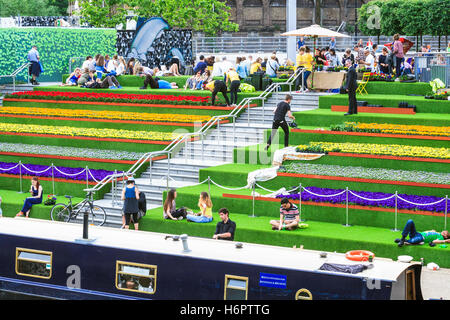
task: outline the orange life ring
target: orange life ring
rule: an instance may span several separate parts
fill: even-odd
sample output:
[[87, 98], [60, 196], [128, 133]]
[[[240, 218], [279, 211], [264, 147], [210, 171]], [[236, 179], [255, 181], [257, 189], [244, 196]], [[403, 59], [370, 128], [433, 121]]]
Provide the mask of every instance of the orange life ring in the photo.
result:
[[375, 257], [374, 253], [371, 252], [366, 250], [355, 250], [351, 251], [348, 251], [345, 255], [347, 259], [354, 261], [367, 261], [369, 260], [369, 256]]

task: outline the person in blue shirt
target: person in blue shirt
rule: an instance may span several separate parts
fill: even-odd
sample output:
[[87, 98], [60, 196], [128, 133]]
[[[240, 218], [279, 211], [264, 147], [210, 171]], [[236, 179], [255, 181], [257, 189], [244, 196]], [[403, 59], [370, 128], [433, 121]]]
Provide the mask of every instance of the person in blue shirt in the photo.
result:
[[32, 77], [31, 84], [35, 85], [39, 84], [36, 79], [40, 75], [41, 71], [41, 67], [39, 62], [40, 60], [39, 52], [37, 50], [37, 46], [33, 45], [31, 50], [28, 53], [27, 58], [28, 60], [31, 64], [29, 68], [29, 74], [33, 76]]
[[21, 210], [16, 216], [18, 217], [22, 217], [25, 215], [26, 218], [28, 218], [30, 212], [33, 205], [42, 203], [43, 194], [43, 190], [42, 185], [41, 186], [37, 177], [33, 177], [31, 180], [31, 184], [30, 191], [31, 197], [27, 197], [24, 202], [23, 208]]
[[329, 43], [329, 48], [332, 49], [336, 49], [336, 39], [333, 37], [332, 37]]
[[202, 75], [205, 71], [207, 67], [207, 65], [205, 61], [205, 58], [202, 54], [199, 58], [200, 61], [198, 62], [193, 71], [195, 75], [198, 71], [200, 71]]
[[236, 71], [238, 74], [241, 80], [247, 78], [248, 75], [246, 71], [245, 61], [245, 57], [237, 57], [236, 62]]
[[297, 43], [297, 50], [298, 50], [305, 45], [304, 37], [300, 37], [299, 41]]
[[276, 73], [278, 69], [280, 66], [278, 62], [276, 60], [276, 56], [274, 55], [272, 55], [270, 60], [267, 62], [266, 69], [266, 75], [271, 78], [275, 78], [277, 75]]

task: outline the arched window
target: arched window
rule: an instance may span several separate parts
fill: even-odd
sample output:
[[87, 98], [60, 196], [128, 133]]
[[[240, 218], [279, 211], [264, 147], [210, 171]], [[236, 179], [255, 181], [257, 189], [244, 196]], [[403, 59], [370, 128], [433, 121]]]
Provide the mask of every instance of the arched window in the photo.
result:
[[312, 0], [297, 0], [297, 8], [314, 8], [314, 1]]
[[286, 7], [286, 0], [271, 0], [270, 2], [270, 6], [273, 7]]
[[261, 0], [245, 0], [243, 4], [244, 7], [263, 7], [263, 4]]
[[339, 1], [337, 0], [323, 0], [322, 3], [322, 7], [325, 8], [339, 8]]

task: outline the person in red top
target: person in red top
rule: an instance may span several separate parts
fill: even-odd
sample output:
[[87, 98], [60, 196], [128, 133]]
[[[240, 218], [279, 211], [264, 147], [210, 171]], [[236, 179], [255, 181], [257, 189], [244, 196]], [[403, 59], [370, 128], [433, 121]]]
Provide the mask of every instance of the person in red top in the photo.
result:
[[395, 34], [394, 36], [393, 51], [394, 56], [395, 54], [395, 59], [396, 65], [395, 63], [396, 73], [396, 77], [399, 77], [401, 73], [401, 66], [403, 62], [404, 58], [403, 45], [398, 34]]

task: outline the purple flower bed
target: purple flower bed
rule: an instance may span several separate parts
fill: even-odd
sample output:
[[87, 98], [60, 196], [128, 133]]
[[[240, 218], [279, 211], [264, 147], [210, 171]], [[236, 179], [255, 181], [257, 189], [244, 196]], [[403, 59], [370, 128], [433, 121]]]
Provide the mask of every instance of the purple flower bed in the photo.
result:
[[[59, 167], [55, 166], [53, 169], [53, 176], [57, 178], [73, 180], [81, 180], [86, 181], [86, 172], [84, 168]], [[21, 170], [22, 175], [27, 175], [41, 177], [52, 177], [52, 169], [48, 166], [43, 165], [23, 164]], [[16, 175], [20, 175], [20, 169], [18, 163], [0, 162], [0, 173], [4, 173]], [[91, 174], [88, 174], [88, 181], [96, 181], [91, 177], [93, 176], [98, 182], [104, 178], [109, 175], [114, 174], [114, 172], [105, 170], [89, 169]]]
[[[384, 199], [395, 195], [391, 193], [357, 191], [349, 190], [348, 197], [349, 204], [380, 207], [395, 208], [395, 196], [389, 199], [377, 201], [371, 201], [360, 198], [350, 193], [350, 191], [359, 196], [368, 199]], [[426, 205], [417, 205], [406, 202], [398, 198], [397, 201], [397, 208], [402, 209], [424, 211], [445, 212], [445, 200], [436, 204]], [[329, 197], [320, 197], [312, 194], [302, 189], [301, 195], [302, 201], [325, 202], [337, 204], [346, 204], [346, 194], [345, 192], [340, 195]], [[410, 202], [421, 204], [433, 203], [445, 199], [440, 197], [398, 194], [398, 196]], [[307, 187], [306, 189], [318, 195], [329, 195], [338, 194], [346, 189], [335, 189], [312, 187]], [[299, 200], [299, 193], [287, 195], [278, 195], [277, 198], [281, 198], [285, 197], [294, 200]]]

